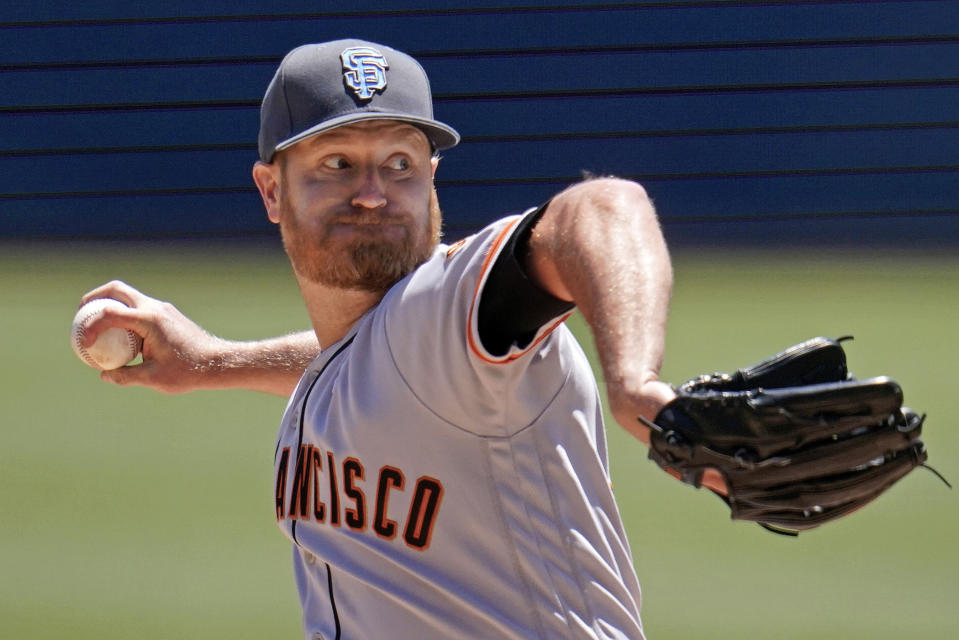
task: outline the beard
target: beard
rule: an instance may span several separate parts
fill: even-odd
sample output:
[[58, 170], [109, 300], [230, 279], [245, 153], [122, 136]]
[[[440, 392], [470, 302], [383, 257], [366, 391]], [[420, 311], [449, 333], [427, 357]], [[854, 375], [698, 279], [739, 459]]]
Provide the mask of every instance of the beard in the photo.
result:
[[383, 293], [429, 258], [441, 237], [441, 214], [435, 189], [431, 187], [428, 205], [428, 225], [424, 228], [404, 226], [401, 240], [397, 241], [378, 236], [356, 238], [344, 245], [334, 248], [329, 241], [329, 231], [324, 225], [313, 235], [297, 219], [288, 200], [281, 203], [281, 235], [284, 247], [295, 272], [306, 280], [334, 288]]

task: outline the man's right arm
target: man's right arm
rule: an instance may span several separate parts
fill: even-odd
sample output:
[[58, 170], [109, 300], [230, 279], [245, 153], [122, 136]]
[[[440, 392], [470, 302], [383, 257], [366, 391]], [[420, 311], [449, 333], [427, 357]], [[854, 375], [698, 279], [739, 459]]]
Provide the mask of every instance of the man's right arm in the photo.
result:
[[306, 367], [320, 351], [314, 332], [306, 331], [269, 339], [249, 342], [228, 341], [208, 333], [170, 304], [149, 297], [123, 282], [113, 281], [95, 289], [82, 296], [81, 305], [93, 299], [107, 297], [117, 299], [127, 305], [129, 309], [107, 310], [89, 326], [85, 339], [88, 346], [94, 342], [98, 334], [111, 327], [124, 327], [132, 330], [143, 337], [143, 363], [102, 372], [102, 379], [113, 384], [146, 386], [165, 393], [180, 393], [203, 389], [247, 389], [289, 396]]

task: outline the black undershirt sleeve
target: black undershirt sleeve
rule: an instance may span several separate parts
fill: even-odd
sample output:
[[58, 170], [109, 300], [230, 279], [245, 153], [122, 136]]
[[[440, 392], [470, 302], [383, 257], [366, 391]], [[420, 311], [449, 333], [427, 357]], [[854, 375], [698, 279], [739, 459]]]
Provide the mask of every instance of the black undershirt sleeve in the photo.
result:
[[514, 343], [520, 348], [527, 347], [543, 325], [574, 308], [574, 304], [557, 298], [540, 288], [527, 277], [523, 263], [532, 229], [547, 207], [548, 202], [534, 212], [524, 217], [511, 235], [491, 269], [480, 298], [477, 319], [479, 337], [487, 351], [494, 356], [504, 356]]

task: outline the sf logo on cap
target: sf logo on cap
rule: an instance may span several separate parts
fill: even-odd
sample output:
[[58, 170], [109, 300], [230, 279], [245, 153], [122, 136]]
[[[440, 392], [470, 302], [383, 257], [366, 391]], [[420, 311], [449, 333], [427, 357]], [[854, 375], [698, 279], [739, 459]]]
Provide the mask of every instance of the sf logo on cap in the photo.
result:
[[353, 47], [345, 50], [340, 54], [343, 67], [345, 84], [352, 89], [360, 100], [370, 100], [377, 91], [383, 91], [386, 87], [386, 70], [389, 66], [384, 56], [377, 50], [367, 47]]

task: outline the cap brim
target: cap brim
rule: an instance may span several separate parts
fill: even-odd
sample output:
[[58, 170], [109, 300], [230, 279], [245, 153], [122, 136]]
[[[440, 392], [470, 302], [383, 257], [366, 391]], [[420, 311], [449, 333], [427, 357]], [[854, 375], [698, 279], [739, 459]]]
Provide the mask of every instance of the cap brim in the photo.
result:
[[460, 136], [456, 130], [446, 124], [433, 120], [402, 114], [383, 112], [358, 112], [331, 119], [306, 130], [277, 144], [274, 149], [274, 153], [290, 147], [303, 140], [339, 127], [358, 122], [374, 120], [392, 120], [411, 124], [422, 130], [437, 150], [449, 149], [457, 145], [460, 140]]

